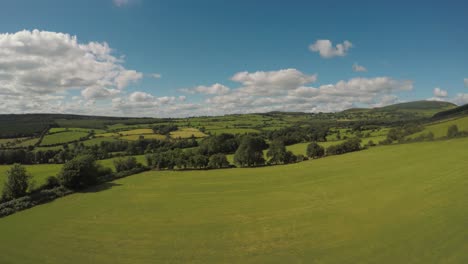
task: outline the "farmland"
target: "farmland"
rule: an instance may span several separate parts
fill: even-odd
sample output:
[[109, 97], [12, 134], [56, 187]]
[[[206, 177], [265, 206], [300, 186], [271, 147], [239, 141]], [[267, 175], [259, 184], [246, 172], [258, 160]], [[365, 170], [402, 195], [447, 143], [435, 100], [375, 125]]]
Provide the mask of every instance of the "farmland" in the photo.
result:
[[[66, 262], [71, 263], [127, 263], [181, 262], [204, 263], [238, 262], [377, 263], [463, 263], [468, 261], [466, 228], [468, 204], [466, 190], [468, 179], [464, 173], [468, 168], [467, 138], [447, 141], [407, 144], [374, 148], [360, 152], [283, 166], [248, 169], [178, 172], [147, 172], [93, 188], [86, 192], [74, 194], [52, 203], [36, 207], [0, 220], [0, 243], [7, 254], [0, 255], [0, 263]], [[46, 236], [48, 243], [41, 243]], [[438, 163], [427, 163], [435, 159]]]
[[89, 136], [88, 132], [72, 131], [68, 131], [70, 132], [62, 132], [50, 134], [45, 135], [43, 139], [42, 140], [41, 145], [44, 146], [62, 144], [66, 143], [80, 140], [80, 139]]

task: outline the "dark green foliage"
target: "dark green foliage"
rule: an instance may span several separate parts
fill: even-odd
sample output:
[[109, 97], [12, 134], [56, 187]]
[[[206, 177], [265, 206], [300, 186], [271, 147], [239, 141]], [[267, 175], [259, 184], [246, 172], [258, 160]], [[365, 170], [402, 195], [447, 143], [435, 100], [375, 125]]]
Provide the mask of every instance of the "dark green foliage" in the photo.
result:
[[274, 140], [276, 141], [271, 142], [270, 146], [267, 152], [267, 156], [269, 159], [268, 163], [271, 164], [279, 164], [286, 163], [285, 161], [288, 159], [287, 154], [286, 148], [283, 142], [279, 140]]
[[326, 151], [327, 155], [337, 155], [360, 150], [361, 148], [360, 143], [361, 145], [361, 139], [357, 138], [351, 138], [349, 139], [348, 139], [344, 142], [340, 144], [336, 145], [329, 146]]
[[123, 158], [119, 158], [114, 160], [114, 165], [117, 172], [125, 171], [130, 170], [137, 167], [139, 167], [143, 166], [139, 163], [137, 161], [135, 157], [130, 156], [130, 157]]
[[311, 158], [319, 158], [324, 156], [325, 154], [325, 149], [316, 142], [311, 142], [307, 147], [307, 156]]
[[246, 167], [263, 165], [265, 162], [263, 155], [263, 149], [266, 149], [267, 145], [263, 138], [248, 135], [243, 137], [241, 143], [234, 156], [234, 162], [242, 167]]
[[110, 172], [109, 171], [104, 170], [96, 163], [95, 158], [91, 155], [81, 155], [65, 163], [58, 177], [61, 185], [68, 188], [76, 190], [76, 189], [80, 189], [96, 184], [99, 176]]
[[2, 196], [2, 200], [9, 200], [23, 196], [27, 193], [30, 182], [31, 176], [27, 172], [24, 166], [19, 164], [15, 164], [6, 172], [7, 178], [3, 188]]
[[239, 145], [239, 141], [235, 136], [231, 134], [227, 134], [223, 133], [223, 134], [211, 136], [202, 140], [199, 145], [199, 153], [206, 155], [211, 155], [219, 153], [229, 154], [235, 152]]
[[327, 125], [316, 124], [318, 125], [299, 126], [295, 126], [284, 128], [279, 130], [271, 131], [267, 133], [267, 138], [271, 140], [282, 140], [285, 145], [289, 145], [301, 142], [314, 141], [319, 141], [323, 142], [326, 141], [326, 137], [328, 133], [329, 129]]
[[60, 186], [60, 182], [58, 178], [54, 176], [50, 176], [46, 179], [46, 183], [41, 187], [45, 189], [49, 189], [56, 188], [54, 187]]
[[390, 129], [387, 135], [387, 141], [391, 143], [391, 142], [396, 141], [401, 142], [405, 141], [405, 137], [412, 134], [422, 131], [424, 128], [423, 126], [415, 124], [407, 124], [401, 127], [395, 128]]
[[208, 167], [217, 169], [218, 168], [226, 168], [230, 166], [225, 154], [219, 153], [211, 156], [210, 156], [208, 164]]
[[170, 132], [178, 130], [178, 127], [175, 125], [168, 125], [160, 124], [162, 125], [157, 125], [152, 128], [155, 134], [169, 135], [170, 133]]
[[459, 134], [458, 126], [454, 124], [450, 126], [447, 131], [447, 137], [450, 138], [457, 137]]

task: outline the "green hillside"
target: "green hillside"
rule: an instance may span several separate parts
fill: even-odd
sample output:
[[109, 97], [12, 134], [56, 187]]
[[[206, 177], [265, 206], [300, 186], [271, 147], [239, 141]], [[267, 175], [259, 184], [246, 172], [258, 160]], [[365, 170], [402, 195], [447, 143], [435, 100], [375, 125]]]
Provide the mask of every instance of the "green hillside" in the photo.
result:
[[106, 184], [0, 219], [0, 244], [2, 248], [0, 263], [271, 263], [468, 263], [468, 178], [466, 174], [468, 167], [468, 138], [454, 140], [407, 144], [373, 148], [363, 151], [290, 165], [259, 168], [177, 172], [147, 172]]

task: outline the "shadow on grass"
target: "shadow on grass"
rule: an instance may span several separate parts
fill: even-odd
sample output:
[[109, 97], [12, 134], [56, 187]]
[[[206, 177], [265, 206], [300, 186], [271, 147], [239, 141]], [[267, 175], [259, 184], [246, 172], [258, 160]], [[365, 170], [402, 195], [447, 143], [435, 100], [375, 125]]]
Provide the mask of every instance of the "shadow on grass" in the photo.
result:
[[93, 186], [83, 190], [78, 191], [78, 192], [83, 193], [94, 193], [110, 189], [116, 187], [123, 185], [121, 184], [120, 184], [112, 182], [106, 182], [99, 185]]

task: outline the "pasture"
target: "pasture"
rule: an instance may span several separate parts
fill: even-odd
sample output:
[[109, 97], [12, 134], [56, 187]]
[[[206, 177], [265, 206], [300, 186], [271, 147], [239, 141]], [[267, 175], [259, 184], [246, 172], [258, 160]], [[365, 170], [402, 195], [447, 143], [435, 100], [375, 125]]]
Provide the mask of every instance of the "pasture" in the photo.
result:
[[289, 165], [259, 168], [177, 172], [171, 171], [154, 171], [132, 176], [109, 183], [0, 219], [0, 243], [2, 247], [0, 263], [272, 263], [468, 263], [468, 257], [468, 191], [468, 178], [465, 173], [468, 169], [468, 138], [447, 141], [429, 142], [388, 146]]
[[80, 140], [80, 139], [88, 136], [88, 132], [70, 131], [68, 132], [62, 132], [50, 134], [45, 135], [42, 140], [41, 145], [42, 146], [55, 145], [59, 144], [63, 144], [75, 141]]
[[[27, 171], [31, 176], [36, 186], [34, 187], [38, 187], [45, 183], [46, 178], [50, 176], [56, 176], [60, 170], [62, 166], [61, 164], [41, 164], [37, 165], [24, 165]], [[0, 193], [3, 188], [6, 178], [6, 172], [12, 165], [0, 165]]]
[[439, 138], [444, 137], [447, 135], [447, 131], [450, 126], [453, 125], [457, 125], [460, 132], [461, 131], [468, 131], [468, 117], [464, 117], [451, 119], [441, 121], [431, 124], [426, 125], [423, 131], [407, 136], [410, 138], [414, 138], [422, 134], [427, 134], [425, 133], [431, 132], [433, 133], [435, 138]]

